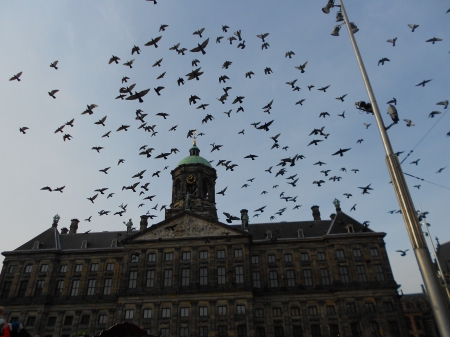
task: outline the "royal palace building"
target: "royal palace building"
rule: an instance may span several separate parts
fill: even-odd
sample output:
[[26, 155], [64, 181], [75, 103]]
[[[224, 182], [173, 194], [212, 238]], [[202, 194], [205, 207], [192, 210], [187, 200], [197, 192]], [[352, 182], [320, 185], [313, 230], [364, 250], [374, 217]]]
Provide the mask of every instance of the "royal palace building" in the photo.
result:
[[95, 334], [119, 322], [128, 321], [140, 326], [152, 335], [214, 337], [319, 337], [408, 336], [402, 305], [391, 269], [383, 238], [385, 233], [375, 232], [342, 212], [336, 199], [336, 212], [328, 219], [322, 221], [318, 206], [313, 206], [311, 220], [291, 222], [249, 224], [247, 210], [241, 210], [241, 224], [229, 225], [218, 221], [215, 199], [216, 170], [199, 154], [200, 150], [194, 144], [188, 157], [184, 158], [171, 173], [173, 180], [171, 205], [166, 209], [164, 221], [148, 227], [148, 216], [141, 216], [139, 230], [134, 230], [130, 220], [127, 231], [77, 233], [78, 219], [71, 220], [70, 229], [58, 227], [59, 218], [55, 217], [52, 226], [13, 251], [3, 252], [4, 260], [0, 278], [0, 304], [6, 308], [5, 319], [22, 323], [31, 334], [43, 337], [73, 337]]

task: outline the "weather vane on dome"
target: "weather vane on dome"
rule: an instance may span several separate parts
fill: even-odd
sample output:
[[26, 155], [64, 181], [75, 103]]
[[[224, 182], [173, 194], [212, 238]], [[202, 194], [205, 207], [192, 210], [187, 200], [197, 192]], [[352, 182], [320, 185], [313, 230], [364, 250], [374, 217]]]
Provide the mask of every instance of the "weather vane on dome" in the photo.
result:
[[193, 145], [196, 146], [197, 133], [197, 129], [196, 128], [193, 132], [193, 139], [194, 137]]

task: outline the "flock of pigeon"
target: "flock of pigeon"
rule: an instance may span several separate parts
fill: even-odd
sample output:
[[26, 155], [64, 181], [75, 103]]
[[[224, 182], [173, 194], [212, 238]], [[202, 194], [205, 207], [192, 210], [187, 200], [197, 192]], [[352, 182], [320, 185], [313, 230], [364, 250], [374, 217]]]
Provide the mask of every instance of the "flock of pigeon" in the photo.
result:
[[[200, 39], [196, 46], [182, 47], [179, 42], [167, 48], [168, 44], [164, 40], [164, 32], [171, 27], [163, 23], [154, 37], [144, 44], [157, 59], [151, 67], [164, 67], [164, 53], [168, 50], [182, 56], [192, 56], [192, 69], [186, 70], [186, 74], [179, 76], [173, 86], [189, 85], [189, 81], [201, 81], [205, 75], [202, 65], [201, 57], [208, 54], [211, 38], [202, 36], [210, 33], [207, 29], [203, 28], [191, 32]], [[213, 107], [198, 95], [192, 94], [188, 99], [188, 104], [202, 111], [209, 111], [198, 123], [203, 125], [224, 117], [229, 119], [233, 111], [236, 113], [245, 112], [244, 105], [245, 96], [241, 94], [231, 97], [233, 80], [225, 73], [234, 63], [226, 59], [222, 65], [223, 74], [218, 79], [219, 84], [223, 84], [223, 90], [219, 95], [217, 105]], [[260, 195], [267, 194], [269, 189], [281, 189], [279, 185], [296, 187], [299, 179], [298, 173], [288, 172], [301, 160], [306, 157], [298, 152], [289, 156], [283, 156], [270, 167], [264, 169], [264, 173], [273, 175], [279, 179], [279, 184], [264, 187]], [[118, 88], [116, 100], [145, 102], [152, 91], [158, 96], [164, 95], [165, 85], [136, 88], [137, 84], [132, 82], [132, 75], [124, 75]], [[262, 51], [270, 48], [270, 33], [265, 33], [249, 36], [240, 30], [232, 31], [228, 25], [222, 25], [221, 30], [222, 35], [215, 37], [215, 44], [227, 43], [232, 47], [242, 50], [246, 48], [246, 39], [259, 39]], [[149, 133], [152, 138], [160, 132], [155, 124], [150, 123], [148, 114], [141, 109], [136, 109], [135, 116], [136, 125], [125, 123], [116, 128], [116, 132], [126, 132], [130, 129]], [[132, 207], [143, 208], [146, 202], [151, 202], [156, 196], [149, 192], [149, 182], [140, 184], [147, 170], [141, 170], [131, 177], [132, 182], [123, 186], [122, 191], [132, 191], [142, 196], [143, 202]], [[326, 183], [342, 181], [344, 174], [348, 174], [346, 166], [327, 170], [326, 162], [320, 161], [311, 164], [316, 166], [322, 178], [314, 180], [312, 184], [319, 187]], [[113, 55], [106, 61], [112, 66], [124, 66], [124, 70], [133, 68], [136, 59], [142, 52], [140, 46], [134, 45], [131, 49], [131, 59], [126, 59], [122, 56]], [[298, 195], [288, 195], [283, 190], [278, 197], [290, 206], [284, 206], [269, 216], [269, 220], [280, 218], [287, 209], [296, 210], [303, 206], [297, 202]], [[180, 151], [176, 148], [158, 150], [160, 154], [154, 155], [155, 148], [144, 144], [136, 153], [147, 158], [164, 159]], [[305, 146], [317, 146], [331, 135], [325, 131], [325, 125], [312, 130], [309, 135], [312, 139]], [[75, 117], [63, 124], [55, 126], [54, 134], [61, 134], [64, 142], [73, 140], [69, 130], [75, 126]], [[246, 164], [237, 163], [227, 159], [221, 159], [216, 162], [211, 159], [211, 164], [218, 168], [233, 171]], [[269, 118], [265, 121], [257, 121], [248, 126], [262, 132], [269, 132], [276, 118]], [[92, 195], [86, 197], [93, 205], [99, 196], [105, 195], [108, 200], [116, 194], [105, 187], [94, 190]], [[388, 100], [388, 111], [393, 123], [385, 128], [389, 129], [400, 121], [396, 109], [397, 99]], [[268, 151], [275, 149], [288, 152], [289, 146], [280, 145], [280, 133], [268, 136], [273, 142]], [[256, 73], [248, 70], [242, 77], [249, 80], [254, 76], [270, 75], [274, 72], [269, 66]], [[308, 71], [308, 61], [302, 60], [298, 66], [293, 66], [293, 78]], [[95, 104], [87, 104], [85, 109], [79, 113], [83, 116], [93, 116], [99, 106]], [[370, 103], [360, 101], [355, 103], [357, 109], [369, 114], [373, 113]], [[297, 78], [283, 82], [294, 92], [300, 92], [301, 88]], [[304, 89], [326, 93], [331, 85], [317, 86], [308, 83]], [[326, 155], [342, 157], [351, 149], [336, 146], [336, 150]], [[261, 105], [262, 112], [269, 115], [273, 109], [274, 99]], [[157, 217], [151, 210], [162, 211], [168, 206], [155, 204], [146, 214], [149, 218]], [[356, 186], [363, 196], [374, 190], [370, 182], [363, 186]], [[108, 115], [96, 117], [94, 124], [106, 127]], [[63, 193], [66, 186], [55, 187], [45, 186], [41, 190]], [[205, 134], [194, 129], [188, 129], [187, 138], [204, 136]], [[127, 211], [127, 204], [122, 203], [114, 214], [121, 216]], [[210, 152], [219, 151], [225, 145], [212, 142]], [[263, 205], [254, 211], [253, 217], [259, 217], [268, 205]], [[12, 81], [26, 80], [20, 71], [9, 79]], [[288, 49], [285, 53], [285, 59], [295, 59], [296, 55], [294, 51]], [[224, 212], [227, 222], [241, 219], [229, 213]], [[254, 161], [258, 159], [259, 155], [250, 153], [242, 159]], [[171, 114], [160, 112], [155, 115], [165, 120], [171, 118]], [[59, 89], [52, 89], [47, 94], [56, 100]], [[331, 117], [329, 112], [319, 112], [319, 120]], [[255, 178], [250, 178], [242, 184], [241, 188], [248, 188]], [[436, 103], [444, 109], [448, 108], [448, 99]], [[347, 93], [334, 98], [339, 102], [345, 102]], [[157, 177], [169, 167], [153, 172], [151, 177]], [[218, 190], [217, 195], [225, 196], [228, 186]], [[100, 154], [104, 147], [95, 145], [91, 149]], [[305, 97], [295, 102], [294, 107], [304, 105]], [[391, 60], [384, 56], [377, 65], [383, 65]], [[407, 127], [412, 127], [416, 124], [409, 119], [404, 119]], [[98, 212], [99, 216], [108, 215], [111, 211], [102, 209]], [[24, 134], [30, 130], [29, 126], [23, 126], [18, 129]], [[435, 37], [426, 41], [433, 44], [443, 40]], [[110, 129], [100, 137], [106, 139], [112, 136]], [[443, 112], [434, 110], [428, 117], [433, 118]], [[58, 70], [58, 60], [49, 64], [54, 70]], [[238, 136], [245, 136], [246, 129], [236, 130]], [[396, 47], [397, 38], [393, 38], [386, 41]], [[174, 125], [166, 132], [176, 132], [179, 125]], [[417, 86], [424, 87], [431, 79], [420, 82]], [[230, 101], [227, 111], [217, 112]], [[359, 168], [349, 168], [348, 172], [359, 173]], [[98, 171], [108, 175], [109, 166]], [[168, 69], [159, 75], [156, 80], [163, 79]], [[409, 25], [413, 33], [420, 25]], [[353, 195], [348, 191], [342, 194], [348, 199]], [[357, 147], [365, 141], [360, 137], [356, 142]], [[117, 166], [124, 163], [126, 159], [118, 158]], [[336, 117], [346, 119], [345, 111]], [[371, 124], [365, 123], [361, 128], [367, 130]], [[420, 158], [410, 163], [418, 165]], [[349, 210], [356, 211], [356, 203]], [[441, 173], [446, 167], [442, 167], [436, 173]], [[84, 220], [91, 222], [92, 215]], [[406, 255], [406, 250], [401, 252], [402, 256]], [[331, 174], [334, 170], [341, 173]], [[400, 211], [389, 211], [393, 214]], [[291, 189], [291, 192], [295, 194], [295, 189]]]

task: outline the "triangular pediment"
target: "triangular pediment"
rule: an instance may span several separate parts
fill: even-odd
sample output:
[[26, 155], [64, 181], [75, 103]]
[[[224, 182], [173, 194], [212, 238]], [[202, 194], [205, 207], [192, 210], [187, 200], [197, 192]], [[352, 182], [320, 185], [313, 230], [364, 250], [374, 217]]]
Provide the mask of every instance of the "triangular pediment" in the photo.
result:
[[142, 241], [147, 241], [163, 239], [182, 239], [206, 237], [243, 236], [250, 235], [246, 232], [226, 225], [219, 222], [214, 222], [186, 211], [178, 215], [164, 221], [130, 237], [127, 241], [137, 242]]

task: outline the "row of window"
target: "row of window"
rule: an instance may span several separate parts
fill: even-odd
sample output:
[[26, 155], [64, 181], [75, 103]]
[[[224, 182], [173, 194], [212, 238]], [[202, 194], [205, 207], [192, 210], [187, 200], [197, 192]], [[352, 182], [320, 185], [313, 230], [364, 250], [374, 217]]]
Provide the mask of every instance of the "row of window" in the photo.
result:
[[[185, 251], [181, 253], [181, 260], [191, 260], [191, 251]], [[174, 257], [174, 252], [168, 252], [164, 254], [164, 261], [173, 261]], [[226, 250], [217, 250], [216, 255], [217, 259], [222, 259], [226, 258]], [[234, 258], [243, 258], [243, 249], [234, 249]], [[344, 250], [335, 250], [335, 256], [340, 259], [345, 259], [345, 255]], [[208, 259], [209, 255], [209, 251], [199, 251], [199, 259]], [[156, 262], [156, 253], [149, 253], [147, 256], [147, 262]], [[317, 252], [317, 260], [322, 261], [326, 261], [326, 256], [324, 252]], [[310, 257], [309, 253], [303, 252], [301, 255], [301, 261], [310, 261]], [[260, 263], [260, 255], [253, 255], [251, 258], [251, 262], [254, 264]], [[278, 261], [275, 254], [268, 254], [268, 262], [271, 263]], [[370, 248], [370, 253], [372, 257], [380, 256], [377, 248]], [[362, 251], [359, 249], [353, 249], [353, 257], [362, 257]], [[131, 262], [139, 262], [140, 254], [131, 254]], [[293, 262], [293, 254], [285, 254], [284, 257], [285, 262]]]
[[[44, 272], [48, 272], [49, 265], [47, 264], [41, 264], [39, 268], [39, 272], [43, 273]], [[99, 264], [97, 263], [92, 263], [90, 266], [90, 271], [95, 272], [99, 271]], [[83, 264], [75, 264], [74, 272], [81, 272], [83, 269]], [[29, 264], [25, 266], [24, 273], [31, 273], [33, 266], [32, 264]], [[68, 265], [64, 264], [65, 265], [60, 265], [59, 272], [62, 273], [66, 273], [68, 268]], [[113, 271], [114, 269], [114, 263], [107, 263], [106, 266], [106, 270], [109, 271]], [[11, 267], [10, 265], [8, 272], [11, 273], [15, 273], [17, 269], [17, 265], [12, 265]]]

